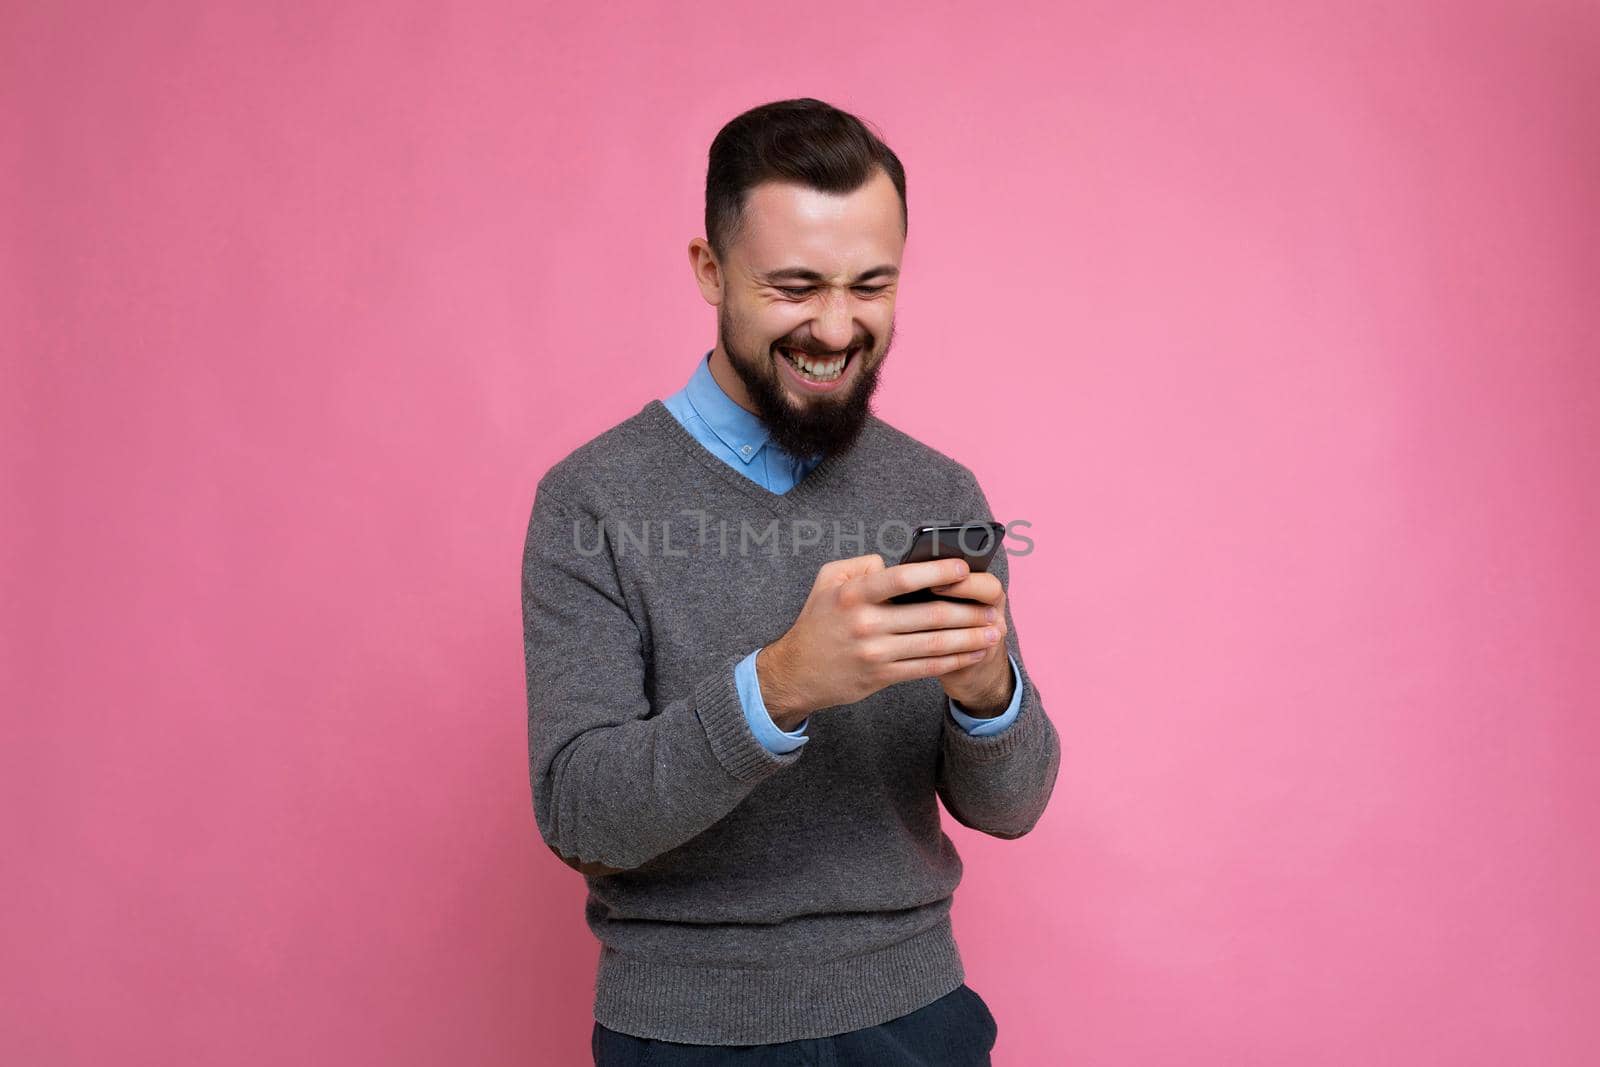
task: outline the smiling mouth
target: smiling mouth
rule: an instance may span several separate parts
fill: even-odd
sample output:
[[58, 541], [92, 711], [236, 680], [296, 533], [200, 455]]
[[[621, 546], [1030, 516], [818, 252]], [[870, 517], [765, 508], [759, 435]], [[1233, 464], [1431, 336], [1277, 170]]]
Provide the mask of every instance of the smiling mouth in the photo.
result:
[[836, 380], [842, 375], [849, 362], [859, 353], [861, 346], [855, 345], [842, 355], [823, 357], [817, 356], [794, 349], [780, 346], [778, 351], [797, 371], [802, 377], [815, 382], [824, 383]]

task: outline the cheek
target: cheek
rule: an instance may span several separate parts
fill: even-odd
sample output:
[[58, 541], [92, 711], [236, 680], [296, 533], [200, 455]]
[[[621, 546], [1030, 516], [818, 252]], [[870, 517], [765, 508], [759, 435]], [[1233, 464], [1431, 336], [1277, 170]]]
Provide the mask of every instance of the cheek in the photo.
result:
[[778, 304], [761, 308], [752, 322], [766, 342], [769, 348], [782, 339], [794, 335], [807, 320], [807, 316], [799, 306], [791, 304]]
[[794, 331], [798, 324], [792, 312], [792, 308], [771, 305], [761, 301], [750, 301], [730, 310], [729, 324], [735, 336], [746, 350], [769, 351], [777, 341]]
[[893, 299], [877, 301], [868, 309], [864, 310], [859, 316], [863, 324], [867, 326], [880, 341], [886, 336], [894, 318], [894, 306]]

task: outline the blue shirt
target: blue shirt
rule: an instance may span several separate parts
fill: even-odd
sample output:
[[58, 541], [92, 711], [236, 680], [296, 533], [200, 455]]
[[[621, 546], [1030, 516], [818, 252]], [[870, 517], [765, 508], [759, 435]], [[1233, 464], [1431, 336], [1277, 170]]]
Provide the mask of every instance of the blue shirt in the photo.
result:
[[[786, 494], [818, 464], [821, 456], [796, 457], [769, 442], [767, 430], [759, 418], [736, 403], [723, 390], [709, 371], [710, 351], [700, 358], [685, 387], [663, 400], [664, 405], [685, 428], [712, 453], [749, 478], [775, 494]], [[783, 731], [773, 722], [762, 700], [755, 664], [758, 647], [736, 665], [734, 675], [744, 714], [755, 736], [769, 750], [781, 753], [795, 750], [807, 741], [807, 718], [792, 731]], [[960, 711], [952, 699], [947, 702], [954, 721], [972, 736], [987, 736], [1004, 731], [1017, 717], [1024, 692], [1019, 668], [1008, 653], [1013, 673], [1013, 697], [1003, 713], [991, 718], [975, 718]]]

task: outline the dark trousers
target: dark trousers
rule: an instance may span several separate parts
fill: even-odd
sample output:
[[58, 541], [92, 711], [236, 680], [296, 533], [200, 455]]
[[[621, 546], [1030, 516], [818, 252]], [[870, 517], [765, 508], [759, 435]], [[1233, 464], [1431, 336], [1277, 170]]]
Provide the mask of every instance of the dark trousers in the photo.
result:
[[996, 1023], [986, 1004], [972, 988], [964, 985], [920, 1009], [885, 1023], [827, 1037], [758, 1045], [725, 1046], [684, 1044], [625, 1035], [595, 1023], [591, 1043], [596, 1067], [765, 1067], [810, 1065], [832, 1067], [988, 1067], [997, 1032]]

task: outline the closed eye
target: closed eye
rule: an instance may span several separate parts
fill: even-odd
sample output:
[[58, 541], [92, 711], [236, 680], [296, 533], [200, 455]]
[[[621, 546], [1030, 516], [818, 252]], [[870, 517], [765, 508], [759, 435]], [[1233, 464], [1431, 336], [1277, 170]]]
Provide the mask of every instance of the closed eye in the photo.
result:
[[[778, 287], [778, 291], [791, 298], [804, 298], [808, 296], [814, 291], [814, 287]], [[863, 296], [875, 296], [884, 291], [888, 286], [855, 286], [854, 291]]]

